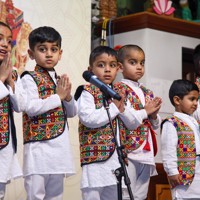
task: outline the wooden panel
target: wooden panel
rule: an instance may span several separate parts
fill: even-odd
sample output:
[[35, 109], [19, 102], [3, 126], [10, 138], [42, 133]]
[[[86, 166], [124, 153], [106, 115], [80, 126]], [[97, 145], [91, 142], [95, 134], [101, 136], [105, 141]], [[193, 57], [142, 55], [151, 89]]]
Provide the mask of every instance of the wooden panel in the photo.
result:
[[[161, 197], [167, 193], [167, 194], [169, 193], [171, 196], [170, 191], [170, 189], [168, 192], [167, 188], [169, 189], [169, 185], [168, 183], [167, 176], [164, 170], [163, 165], [162, 163], [156, 163], [156, 167], [158, 174], [159, 175], [151, 177], [149, 187], [148, 196], [147, 200], [157, 200], [157, 196], [160, 197], [160, 198], [159, 200], [164, 200], [166, 199], [162, 199]], [[160, 188], [162, 187], [161, 186], [165, 186], [163, 187], [167, 189], [163, 189], [163, 192]], [[160, 193], [161, 193], [160, 196], [157, 194]]]
[[156, 200], [172, 200], [171, 195], [170, 186], [166, 184], [156, 184]]
[[[196, 38], [200, 38], [200, 23], [197, 23], [184, 20], [178, 18], [160, 15], [153, 13], [145, 11], [146, 12], [142, 12], [125, 16], [116, 18], [117, 19], [112, 20], [112, 34], [117, 34], [140, 29], [149, 28], [162, 31], [173, 33], [177, 34]], [[101, 30], [102, 22], [99, 22], [96, 27], [94, 31], [95, 35], [99, 37], [101, 34]]]

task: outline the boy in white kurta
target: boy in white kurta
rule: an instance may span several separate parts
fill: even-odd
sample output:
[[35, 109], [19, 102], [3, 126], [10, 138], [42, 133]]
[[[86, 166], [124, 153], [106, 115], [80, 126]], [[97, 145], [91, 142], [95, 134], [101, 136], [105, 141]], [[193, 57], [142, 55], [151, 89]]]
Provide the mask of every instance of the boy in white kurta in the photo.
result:
[[[116, 150], [115, 137], [110, 125], [108, 115], [103, 103], [104, 99], [103, 94], [94, 84], [89, 84], [82, 87], [83, 90], [78, 98], [78, 115], [80, 120], [79, 129], [80, 147], [82, 172], [81, 187], [83, 200], [117, 200], [117, 181], [113, 171], [120, 167], [118, 156]], [[96, 75], [100, 81], [108, 85], [111, 85], [117, 74], [118, 69], [117, 54], [112, 48], [105, 46], [98, 46], [90, 53], [90, 65], [87, 69]], [[127, 120], [130, 124], [129, 113], [128, 115], [130, 109], [125, 108], [123, 95], [121, 92], [122, 98], [120, 101], [110, 98], [108, 99], [109, 105], [109, 110], [114, 129], [115, 130], [119, 141], [119, 134], [117, 122], [117, 116], [121, 116], [124, 121]]]
[[[161, 120], [158, 114], [162, 102], [161, 98], [157, 97], [154, 98], [153, 92], [145, 88], [139, 81], [144, 74], [145, 55], [143, 50], [139, 46], [130, 44], [122, 47], [118, 50], [118, 57], [123, 76], [124, 77], [120, 82], [115, 84], [114, 87], [119, 91], [123, 89], [125, 90], [126, 101], [130, 103], [132, 108], [130, 116], [132, 117], [131, 124], [126, 124], [127, 127], [131, 127], [131, 131], [127, 130], [121, 123], [120, 130], [122, 133], [122, 144], [125, 148], [128, 154], [128, 174], [130, 178], [132, 193], [133, 191], [134, 200], [141, 200], [146, 199], [147, 196], [150, 177], [157, 174], [156, 170], [155, 165], [154, 157], [157, 151], [155, 133], [153, 129], [157, 129], [159, 127]], [[125, 192], [124, 199], [129, 199], [129, 197]]]
[[198, 101], [198, 97], [199, 91], [197, 86], [193, 82], [186, 80], [175, 80], [172, 84], [169, 91], [169, 97], [172, 104], [175, 108], [175, 111], [172, 116], [170, 116], [164, 120], [162, 124], [161, 143], [162, 155], [164, 168], [167, 174], [170, 186], [171, 186], [172, 200], [195, 200], [200, 199], [200, 192], [199, 188], [200, 182], [200, 160], [199, 156], [200, 152], [200, 136], [199, 125], [195, 118], [191, 115], [195, 112], [200, 112], [197, 110]]
[[53, 27], [39, 27], [31, 32], [29, 39], [29, 43], [30, 47], [29, 51], [30, 58], [36, 60], [36, 66], [34, 71], [26, 72], [22, 73], [22, 82], [25, 89], [27, 91], [28, 101], [23, 117], [24, 147], [24, 164], [23, 169], [25, 180], [25, 187], [28, 200], [38, 200], [45, 199], [52, 200], [54, 199], [59, 200], [63, 199], [63, 181], [64, 176], [69, 176], [75, 174], [73, 159], [69, 138], [69, 131], [67, 122], [67, 118], [75, 116], [77, 112], [76, 103], [71, 95], [71, 84], [67, 75], [57, 76], [54, 68], [60, 59], [62, 54], [61, 45], [61, 36]]
[[12, 71], [12, 66], [10, 61], [11, 57], [10, 53], [11, 51], [12, 36], [12, 32], [8, 25], [4, 24], [5, 23], [0, 22], [0, 171], [1, 169], [0, 178], [0, 199], [3, 200], [5, 195], [6, 188], [6, 184], [9, 183], [12, 178], [17, 178], [22, 176], [22, 172], [16, 155], [17, 147], [17, 141], [16, 132], [13, 115], [13, 110], [17, 112], [23, 111], [25, 107], [26, 97], [25, 93], [23, 90], [19, 77], [15, 76], [17, 71]]

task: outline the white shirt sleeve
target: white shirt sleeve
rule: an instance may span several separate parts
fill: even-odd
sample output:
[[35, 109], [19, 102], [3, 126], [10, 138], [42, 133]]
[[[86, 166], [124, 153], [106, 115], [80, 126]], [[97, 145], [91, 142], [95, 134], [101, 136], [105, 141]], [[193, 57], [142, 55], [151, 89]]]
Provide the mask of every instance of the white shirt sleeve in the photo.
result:
[[178, 141], [177, 132], [174, 126], [169, 122], [165, 122], [163, 125], [161, 136], [161, 150], [163, 165], [166, 172], [168, 176], [179, 174], [178, 170], [177, 159], [178, 161], [177, 154], [177, 145]]
[[64, 105], [67, 111], [67, 117], [72, 118], [70, 117], [74, 117], [77, 113], [77, 103], [73, 97], [72, 98], [68, 103], [67, 101], [63, 101], [64, 103]]
[[0, 81], [0, 100], [4, 98], [9, 95], [9, 91], [7, 87], [6, 87], [2, 81]]
[[[86, 126], [92, 128], [97, 128], [107, 124], [108, 122], [109, 124], [109, 120], [106, 109], [105, 110], [104, 105], [102, 108], [98, 109], [95, 108], [94, 99], [92, 95], [88, 92], [84, 90], [78, 100], [78, 115], [81, 122], [82, 123]], [[113, 102], [109, 106], [109, 110], [111, 119], [113, 120], [119, 113], [120, 112]]]
[[0, 99], [1, 99], [9, 95], [10, 95], [10, 101], [11, 99], [13, 109], [17, 112], [21, 112], [25, 110], [26, 102], [26, 93], [23, 88], [21, 82], [19, 77], [18, 79], [15, 83], [15, 90], [14, 94], [12, 88], [8, 85], [9, 86], [5, 86], [0, 80], [0, 91], [1, 89], [0, 95]]
[[119, 116], [124, 123], [128, 129], [133, 130], [140, 126], [143, 122], [144, 119], [148, 119], [146, 118], [148, 117], [146, 112], [145, 109], [139, 110], [135, 110], [131, 105], [130, 101], [127, 101], [127, 105], [125, 106], [125, 110], [124, 112], [119, 114]]
[[22, 84], [27, 94], [27, 105], [25, 111], [29, 116], [36, 116], [45, 113], [50, 110], [58, 107], [61, 106], [61, 101], [58, 95], [56, 94], [54, 94], [44, 99], [39, 98], [38, 89], [36, 84], [32, 77], [30, 75], [26, 75], [20, 80], [22, 80]]
[[154, 130], [158, 129], [159, 128], [160, 128], [161, 121], [162, 121], [160, 116], [158, 115], [157, 114], [157, 119], [156, 120], [152, 119], [150, 119], [150, 121]]
[[13, 109], [17, 112], [21, 112], [25, 111], [26, 106], [27, 102], [27, 97], [26, 92], [23, 87], [22, 84], [21, 79], [18, 77], [17, 81], [15, 81], [15, 89], [14, 93], [11, 87], [9, 87], [10, 94], [10, 98], [12, 103]]

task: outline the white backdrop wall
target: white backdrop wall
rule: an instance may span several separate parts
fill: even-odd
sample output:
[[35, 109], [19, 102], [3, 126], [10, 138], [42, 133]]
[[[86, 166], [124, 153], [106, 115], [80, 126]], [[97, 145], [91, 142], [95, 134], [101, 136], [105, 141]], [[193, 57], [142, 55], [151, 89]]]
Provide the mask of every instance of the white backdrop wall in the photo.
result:
[[[13, 0], [14, 6], [24, 12], [24, 21], [29, 23], [33, 29], [42, 26], [52, 26], [62, 35], [62, 46], [63, 52], [61, 61], [57, 65], [56, 69], [59, 74], [67, 73], [71, 79], [73, 95], [79, 85], [83, 83], [82, 72], [87, 69], [90, 50], [90, 29], [91, 25], [90, 21], [91, 17], [90, 15], [91, 11], [91, 0], [78, 0], [74, 1], [70, 0], [30, 0], [26, 1], [22, 0]], [[79, 187], [81, 171], [79, 160], [78, 124], [78, 118], [76, 117], [72, 119], [69, 119], [70, 135], [71, 143], [73, 150], [76, 166], [76, 175], [69, 178], [65, 179], [64, 192], [64, 200], [80, 200], [81, 196]], [[26, 196], [23, 184], [23, 178], [12, 181], [8, 186], [5, 200], [25, 200]], [[18, 156], [22, 165], [23, 160], [22, 156], [23, 152], [22, 127], [21, 114], [15, 114], [18, 138]], [[26, 66], [27, 71], [34, 69], [34, 62], [29, 60]], [[65, 159], [64, 154], [62, 159]]]

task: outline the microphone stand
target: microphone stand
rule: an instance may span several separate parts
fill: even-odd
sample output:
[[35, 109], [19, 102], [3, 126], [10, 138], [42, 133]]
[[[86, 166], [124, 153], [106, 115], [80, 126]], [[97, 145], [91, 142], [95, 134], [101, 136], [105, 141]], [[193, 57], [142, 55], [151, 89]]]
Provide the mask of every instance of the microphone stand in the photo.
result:
[[115, 139], [116, 148], [120, 165], [122, 166], [118, 168], [114, 171], [114, 173], [117, 179], [117, 186], [118, 196], [118, 200], [122, 200], [122, 177], [124, 177], [124, 182], [127, 187], [130, 199], [130, 200], [134, 200], [132, 192], [130, 185], [131, 183], [129, 178], [128, 175], [124, 159], [126, 158], [122, 150], [123, 148], [123, 146], [120, 146], [117, 139], [112, 123], [112, 122], [109, 110], [108, 97], [104, 95], [103, 96], [103, 102], [105, 109], [106, 109], [109, 120], [110, 125]]

